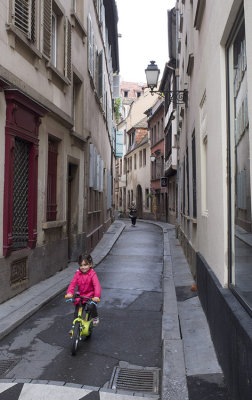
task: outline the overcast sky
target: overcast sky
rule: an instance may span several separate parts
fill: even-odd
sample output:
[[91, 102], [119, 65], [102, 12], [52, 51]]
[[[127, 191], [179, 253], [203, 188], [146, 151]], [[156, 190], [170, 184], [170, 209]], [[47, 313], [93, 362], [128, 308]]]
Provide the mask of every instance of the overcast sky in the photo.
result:
[[118, 33], [123, 36], [118, 39], [119, 43], [119, 59], [121, 80], [131, 82], [144, 83], [146, 79], [144, 70], [151, 60], [155, 60], [161, 72], [160, 78], [165, 64], [168, 60], [167, 17], [167, 11], [175, 6], [175, 0], [116, 0], [118, 11]]

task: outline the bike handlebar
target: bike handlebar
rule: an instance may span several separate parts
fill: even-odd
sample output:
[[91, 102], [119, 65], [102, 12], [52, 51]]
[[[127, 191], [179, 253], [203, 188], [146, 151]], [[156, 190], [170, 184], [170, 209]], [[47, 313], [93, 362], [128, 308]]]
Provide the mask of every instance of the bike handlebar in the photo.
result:
[[[72, 298], [68, 298], [66, 294], [65, 297], [65, 299], [69, 301], [72, 301], [78, 298], [83, 299], [90, 300], [88, 301], [93, 301], [93, 299], [95, 298], [91, 297], [82, 296], [78, 294], [75, 294], [70, 297]], [[100, 298], [99, 301], [100, 303]]]

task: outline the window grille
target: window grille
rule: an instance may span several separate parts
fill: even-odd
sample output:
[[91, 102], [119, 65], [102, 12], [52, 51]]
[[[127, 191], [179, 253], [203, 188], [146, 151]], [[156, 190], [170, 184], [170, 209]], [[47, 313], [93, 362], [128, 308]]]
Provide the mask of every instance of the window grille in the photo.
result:
[[29, 172], [29, 143], [22, 140], [18, 138], [15, 138], [14, 160], [13, 179], [13, 229], [12, 234], [13, 238], [12, 243], [13, 250], [16, 250], [26, 248], [28, 244], [28, 194]]
[[12, 11], [12, 16], [14, 25], [21, 31], [23, 32], [23, 33], [26, 37], [34, 42], [35, 40], [35, 1], [33, 0], [13, 0]]
[[57, 164], [58, 146], [57, 142], [49, 139], [48, 144], [48, 170], [47, 193], [47, 221], [52, 221], [56, 220], [57, 212]]

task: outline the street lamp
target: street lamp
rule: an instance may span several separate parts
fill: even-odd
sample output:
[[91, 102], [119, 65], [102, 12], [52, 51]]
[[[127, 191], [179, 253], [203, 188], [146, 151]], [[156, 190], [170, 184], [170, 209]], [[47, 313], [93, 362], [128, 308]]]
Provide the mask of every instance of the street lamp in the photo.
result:
[[[154, 90], [155, 87], [157, 87], [159, 74], [160, 74], [160, 71], [155, 63], [155, 61], [150, 61], [150, 63], [146, 69], [145, 70], [147, 85], [150, 90], [151, 94], [157, 93], [164, 96], [169, 98], [171, 102], [172, 101], [173, 101], [177, 104], [185, 104], [187, 107], [188, 93], [187, 88], [182, 91], [172, 91], [170, 90], [166, 91], [162, 91]], [[173, 69], [174, 68], [170, 67], [169, 68], [173, 70]]]
[[156, 158], [154, 154], [152, 153], [150, 157], [151, 162], [154, 162]]
[[152, 93], [155, 86], [156, 88], [157, 86], [158, 79], [160, 72], [160, 71], [155, 63], [155, 61], [150, 61], [150, 63], [145, 71], [147, 83], [147, 85], [151, 90]]

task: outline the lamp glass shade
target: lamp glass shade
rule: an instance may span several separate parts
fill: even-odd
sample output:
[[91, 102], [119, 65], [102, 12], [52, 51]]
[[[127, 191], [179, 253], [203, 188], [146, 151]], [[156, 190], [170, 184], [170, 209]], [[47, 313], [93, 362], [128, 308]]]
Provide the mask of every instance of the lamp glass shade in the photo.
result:
[[151, 162], [154, 162], [156, 158], [155, 155], [151, 154], [150, 158]]
[[160, 71], [155, 63], [155, 61], [151, 61], [147, 68], [148, 69], [145, 69], [146, 78], [147, 82], [147, 86], [151, 88], [156, 87], [157, 87], [158, 79], [160, 72]]

